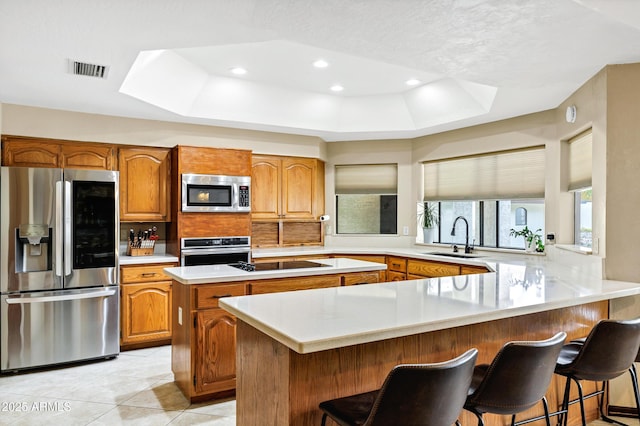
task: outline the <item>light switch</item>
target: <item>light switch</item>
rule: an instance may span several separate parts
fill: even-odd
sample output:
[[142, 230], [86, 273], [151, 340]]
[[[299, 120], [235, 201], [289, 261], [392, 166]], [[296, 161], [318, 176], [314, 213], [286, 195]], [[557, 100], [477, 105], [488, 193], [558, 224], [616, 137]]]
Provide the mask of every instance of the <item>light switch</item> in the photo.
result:
[[409, 236], [409, 228], [408, 226], [404, 226], [403, 229], [403, 235], [407, 236], [408, 234]]
[[180, 307], [178, 307], [178, 324], [181, 325], [182, 325], [182, 308]]

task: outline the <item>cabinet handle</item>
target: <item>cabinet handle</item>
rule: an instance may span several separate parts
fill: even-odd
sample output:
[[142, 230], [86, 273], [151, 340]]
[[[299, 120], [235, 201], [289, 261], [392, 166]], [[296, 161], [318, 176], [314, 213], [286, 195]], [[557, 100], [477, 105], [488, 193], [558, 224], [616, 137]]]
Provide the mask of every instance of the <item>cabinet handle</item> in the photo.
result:
[[225, 297], [230, 297], [233, 295], [229, 294], [224, 294], [226, 295], [213, 295], [212, 297], [213, 299], [217, 299]]
[[150, 272], [152, 273], [141, 273], [142, 277], [152, 277], [158, 274], [154, 272]]

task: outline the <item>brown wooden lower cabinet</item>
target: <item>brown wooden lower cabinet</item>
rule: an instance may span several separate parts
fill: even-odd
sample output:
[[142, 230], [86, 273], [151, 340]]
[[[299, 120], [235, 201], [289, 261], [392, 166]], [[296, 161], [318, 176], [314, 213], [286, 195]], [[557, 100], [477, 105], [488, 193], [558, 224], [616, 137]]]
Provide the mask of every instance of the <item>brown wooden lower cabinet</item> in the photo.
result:
[[164, 274], [163, 269], [167, 267], [175, 266], [174, 262], [163, 264], [131, 265], [121, 266], [121, 349], [124, 350], [145, 347], [163, 345], [170, 342], [172, 334], [171, 304], [172, 298], [172, 284], [169, 278]]
[[376, 283], [380, 281], [380, 273], [376, 271], [356, 273], [248, 281], [244, 282], [191, 285], [185, 285], [173, 280], [173, 317], [172, 368], [177, 385], [188, 399], [195, 401], [224, 397], [234, 394], [236, 385], [236, 321], [235, 317], [218, 307], [218, 300], [223, 297], [331, 287], [364, 283]]

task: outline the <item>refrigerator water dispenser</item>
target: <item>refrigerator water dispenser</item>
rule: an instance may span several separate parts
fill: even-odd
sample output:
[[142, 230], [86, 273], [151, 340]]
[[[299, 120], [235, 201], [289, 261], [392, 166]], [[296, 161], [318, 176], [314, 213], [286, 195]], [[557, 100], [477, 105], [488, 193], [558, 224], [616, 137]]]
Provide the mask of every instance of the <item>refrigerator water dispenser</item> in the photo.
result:
[[16, 229], [16, 255], [15, 259], [16, 265], [16, 273], [44, 271], [51, 270], [52, 266], [51, 246], [50, 244], [52, 229], [46, 225], [38, 224], [25, 224]]

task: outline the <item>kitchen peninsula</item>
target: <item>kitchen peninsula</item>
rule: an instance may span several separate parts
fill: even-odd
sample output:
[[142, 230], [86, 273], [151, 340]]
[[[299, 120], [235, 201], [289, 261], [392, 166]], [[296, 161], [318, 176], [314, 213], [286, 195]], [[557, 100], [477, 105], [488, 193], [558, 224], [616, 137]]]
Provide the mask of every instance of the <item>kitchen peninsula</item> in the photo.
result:
[[176, 383], [186, 397], [193, 401], [233, 394], [236, 386], [236, 320], [234, 316], [219, 308], [219, 302], [225, 297], [267, 293], [286, 292], [297, 290], [345, 286], [381, 282], [386, 264], [343, 258], [314, 260], [274, 262], [257, 264], [255, 270], [246, 270], [246, 264], [228, 265], [209, 265], [165, 268], [166, 274], [173, 278], [172, 305], [173, 330], [172, 345], [172, 367]]
[[[547, 338], [559, 331], [566, 331], [569, 339], [584, 336], [597, 321], [609, 317], [608, 300], [640, 294], [638, 283], [602, 280], [596, 261], [589, 267], [576, 267], [576, 263], [562, 258], [563, 253], [547, 257], [523, 256], [486, 261], [495, 272], [481, 274], [403, 281], [353, 287], [338, 287], [299, 292], [225, 298], [220, 301], [220, 307], [237, 317], [237, 423], [244, 425], [276, 424], [281, 425], [299, 425], [320, 424], [321, 413], [317, 408], [320, 401], [379, 388], [390, 368], [400, 363], [439, 362], [457, 356], [473, 346], [479, 349], [478, 363], [489, 363], [503, 344], [510, 340]], [[555, 379], [546, 395], [553, 410], [561, 399], [562, 384]], [[542, 409], [537, 406], [523, 414], [523, 418], [539, 415]], [[464, 412], [460, 418], [463, 424], [476, 422], [472, 415]], [[487, 424], [504, 424], [499, 416], [487, 416]], [[591, 403], [586, 415], [597, 418], [596, 406]], [[570, 415], [574, 416], [578, 407], [572, 407]]]

